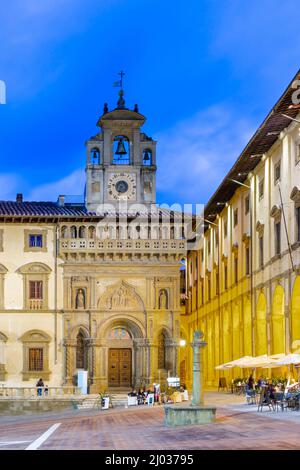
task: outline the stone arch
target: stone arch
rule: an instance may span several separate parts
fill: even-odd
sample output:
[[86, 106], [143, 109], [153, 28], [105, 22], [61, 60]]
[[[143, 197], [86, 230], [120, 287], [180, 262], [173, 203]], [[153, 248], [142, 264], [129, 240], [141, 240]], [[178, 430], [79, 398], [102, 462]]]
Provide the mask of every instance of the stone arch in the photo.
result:
[[285, 326], [284, 303], [285, 296], [284, 294], [284, 290], [281, 285], [277, 285], [274, 292], [273, 297], [272, 309], [271, 324], [271, 350], [272, 354], [285, 353]]
[[266, 298], [263, 292], [261, 292], [258, 298], [256, 310], [256, 319], [255, 340], [256, 342], [255, 353], [257, 356], [267, 354], [267, 305]]
[[291, 346], [293, 351], [298, 348], [299, 348], [300, 344], [300, 276], [297, 276], [294, 283], [293, 288], [291, 302], [291, 332], [292, 342]]
[[79, 324], [75, 326], [71, 329], [70, 338], [75, 340], [80, 330], [84, 334], [85, 338], [89, 338], [90, 336], [89, 330], [87, 325], [81, 324]]
[[123, 327], [126, 329], [128, 329], [133, 339], [140, 338], [146, 338], [146, 332], [143, 324], [137, 319], [132, 316], [126, 314], [122, 316], [118, 314], [105, 320], [100, 326], [100, 329], [102, 333], [101, 336], [103, 338], [107, 338], [110, 330], [116, 327]]

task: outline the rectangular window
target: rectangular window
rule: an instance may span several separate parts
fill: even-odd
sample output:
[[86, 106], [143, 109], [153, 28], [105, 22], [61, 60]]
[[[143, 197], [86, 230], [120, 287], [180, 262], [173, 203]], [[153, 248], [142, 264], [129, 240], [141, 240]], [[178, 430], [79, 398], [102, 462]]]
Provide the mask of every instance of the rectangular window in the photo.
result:
[[227, 236], [227, 220], [224, 220], [224, 238], [228, 237]]
[[29, 348], [29, 371], [43, 371], [43, 348]]
[[200, 254], [201, 262], [203, 262], [204, 258], [204, 254], [203, 249], [201, 249]]
[[259, 183], [259, 199], [262, 199], [264, 195], [264, 179], [262, 178]]
[[262, 268], [264, 264], [264, 241], [263, 237], [260, 237], [259, 240], [259, 267]]
[[29, 237], [29, 247], [38, 247], [42, 248], [43, 246], [43, 236], [40, 234], [30, 234]]
[[245, 201], [245, 214], [246, 216], [249, 212], [250, 208], [250, 196], [248, 196], [250, 195], [246, 196]]
[[246, 247], [245, 252], [245, 261], [246, 275], [249, 275], [250, 273], [250, 251], [249, 247]]
[[234, 281], [236, 285], [238, 282], [238, 258], [236, 255], [234, 258]]
[[235, 209], [234, 212], [234, 227], [237, 226], [238, 222], [238, 209]]
[[216, 273], [216, 295], [219, 295], [219, 274], [217, 270]]
[[226, 291], [228, 287], [228, 272], [227, 265], [225, 265], [224, 268], [224, 285]]
[[281, 169], [281, 165], [279, 161], [274, 167], [274, 184], [276, 184], [280, 179]]
[[212, 253], [211, 252], [211, 243], [209, 238], [208, 242], [207, 247], [208, 245], [208, 254]]
[[275, 223], [275, 228], [274, 226], [275, 232], [275, 255], [279, 255], [281, 252], [281, 223], [279, 222], [277, 223]]
[[211, 281], [209, 276], [208, 278], [208, 299], [210, 302], [211, 298]]
[[43, 282], [41, 281], [29, 281], [29, 299], [32, 300], [39, 299], [39, 300], [43, 299]]
[[203, 306], [204, 302], [204, 283], [202, 278], [201, 283], [201, 303]]
[[297, 241], [300, 242], [300, 207], [299, 207], [297, 208], [296, 209], [296, 223], [297, 237]]
[[217, 231], [215, 234], [215, 238], [216, 248], [219, 244], [219, 235]]

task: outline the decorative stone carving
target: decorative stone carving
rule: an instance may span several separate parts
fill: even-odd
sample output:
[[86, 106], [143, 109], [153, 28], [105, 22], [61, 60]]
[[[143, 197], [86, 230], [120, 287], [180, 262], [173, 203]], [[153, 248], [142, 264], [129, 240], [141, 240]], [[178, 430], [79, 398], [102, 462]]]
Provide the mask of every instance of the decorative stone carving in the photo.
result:
[[272, 208], [271, 213], [270, 211], [270, 215], [273, 219], [274, 217], [275, 222], [279, 222], [281, 217], [281, 208], [279, 206], [275, 205]]
[[242, 240], [246, 247], [248, 247], [250, 243], [250, 234], [248, 233], [244, 233], [242, 239]]
[[259, 220], [256, 225], [256, 231], [258, 232], [258, 236], [261, 238], [263, 236], [264, 230], [264, 224], [262, 224]]
[[290, 195], [290, 199], [293, 200], [297, 208], [298, 207], [300, 206], [300, 190], [295, 186], [292, 190]]
[[100, 299], [98, 303], [98, 307], [110, 310], [139, 309], [142, 307], [142, 302], [140, 298], [133, 287], [123, 281], [117, 286], [113, 286], [108, 289]]

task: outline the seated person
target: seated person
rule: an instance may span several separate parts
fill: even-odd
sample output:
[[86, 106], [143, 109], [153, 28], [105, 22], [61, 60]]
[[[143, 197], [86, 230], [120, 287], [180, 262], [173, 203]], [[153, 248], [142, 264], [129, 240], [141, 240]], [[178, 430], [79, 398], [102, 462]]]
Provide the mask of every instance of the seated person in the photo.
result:
[[132, 389], [132, 391], [128, 393], [128, 396], [134, 397], [138, 395], [137, 394], [135, 389]]

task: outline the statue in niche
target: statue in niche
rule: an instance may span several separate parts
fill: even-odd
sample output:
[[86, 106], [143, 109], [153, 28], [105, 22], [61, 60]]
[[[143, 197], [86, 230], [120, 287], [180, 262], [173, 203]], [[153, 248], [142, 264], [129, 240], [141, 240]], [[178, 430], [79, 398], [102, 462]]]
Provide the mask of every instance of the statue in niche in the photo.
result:
[[77, 292], [76, 297], [76, 309], [85, 309], [85, 293], [83, 289], [79, 289]]
[[168, 297], [167, 293], [165, 289], [164, 289], [160, 291], [159, 298], [159, 309], [168, 309]]

